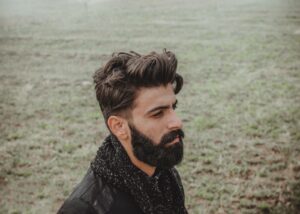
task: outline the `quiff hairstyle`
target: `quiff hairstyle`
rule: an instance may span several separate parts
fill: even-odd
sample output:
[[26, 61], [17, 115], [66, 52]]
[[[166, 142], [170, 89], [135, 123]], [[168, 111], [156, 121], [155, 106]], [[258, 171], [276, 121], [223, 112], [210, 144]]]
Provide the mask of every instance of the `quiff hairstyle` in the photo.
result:
[[115, 53], [112, 56], [105, 65], [96, 71], [93, 77], [95, 85], [96, 96], [105, 120], [107, 123], [107, 119], [112, 115], [119, 115], [126, 112], [126, 111], [134, 106], [134, 101], [137, 95], [138, 90], [143, 87], [148, 88], [164, 85], [165, 86], [170, 83], [173, 85], [175, 94], [179, 93], [183, 84], [183, 79], [180, 75], [176, 73], [177, 65], [177, 60], [175, 54], [164, 49], [162, 54], [152, 52], [147, 55], [141, 55], [132, 51], [128, 53], [123, 52]]

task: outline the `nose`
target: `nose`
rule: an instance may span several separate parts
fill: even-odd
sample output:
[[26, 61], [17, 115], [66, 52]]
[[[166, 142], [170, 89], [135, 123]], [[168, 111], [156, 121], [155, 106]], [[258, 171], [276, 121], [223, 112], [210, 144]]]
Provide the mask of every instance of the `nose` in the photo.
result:
[[168, 123], [168, 129], [172, 131], [175, 130], [182, 129], [182, 121], [177, 115], [173, 109], [172, 111], [169, 122]]

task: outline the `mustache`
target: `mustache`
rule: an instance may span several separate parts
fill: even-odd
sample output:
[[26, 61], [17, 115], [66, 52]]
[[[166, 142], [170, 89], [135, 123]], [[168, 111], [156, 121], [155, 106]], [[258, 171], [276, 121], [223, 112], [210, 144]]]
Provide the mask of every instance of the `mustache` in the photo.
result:
[[177, 130], [175, 130], [168, 133], [163, 136], [161, 140], [161, 144], [162, 146], [167, 144], [171, 142], [177, 138], [178, 136], [180, 139], [180, 140], [184, 138], [184, 134], [183, 130], [179, 129]]

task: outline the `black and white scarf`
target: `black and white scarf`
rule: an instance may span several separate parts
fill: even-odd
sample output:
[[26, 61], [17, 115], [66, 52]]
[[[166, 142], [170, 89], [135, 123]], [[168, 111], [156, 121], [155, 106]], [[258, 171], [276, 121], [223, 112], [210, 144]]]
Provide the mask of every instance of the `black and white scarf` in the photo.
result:
[[134, 199], [142, 211], [146, 214], [186, 214], [187, 211], [184, 205], [184, 194], [180, 178], [175, 168], [169, 169], [157, 169], [154, 176], [151, 177], [133, 165], [130, 160], [126, 152], [115, 136], [111, 135], [106, 138], [106, 139], [102, 146], [101, 145], [98, 151], [95, 160], [91, 163], [91, 167], [97, 177], [99, 177], [109, 184], [131, 195]]

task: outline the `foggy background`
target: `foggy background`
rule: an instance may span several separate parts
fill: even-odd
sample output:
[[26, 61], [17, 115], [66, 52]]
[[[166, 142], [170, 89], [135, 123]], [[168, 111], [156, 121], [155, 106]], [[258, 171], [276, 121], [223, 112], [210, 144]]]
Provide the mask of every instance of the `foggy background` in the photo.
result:
[[183, 163], [178, 166], [185, 189], [186, 203], [189, 213], [296, 213], [300, 208], [300, 95], [300, 1], [294, 0], [188, 0], [146, 0], [142, 1], [132, 0], [0, 0], [0, 192], [0, 213], [55, 213], [83, 176], [103, 139], [108, 134], [94, 92], [92, 75], [114, 52], [134, 50], [144, 55], [152, 51], [161, 52], [164, 47], [174, 52], [178, 59], [178, 71], [184, 78], [184, 88], [178, 96], [178, 113], [184, 122], [185, 140], [185, 155]]

